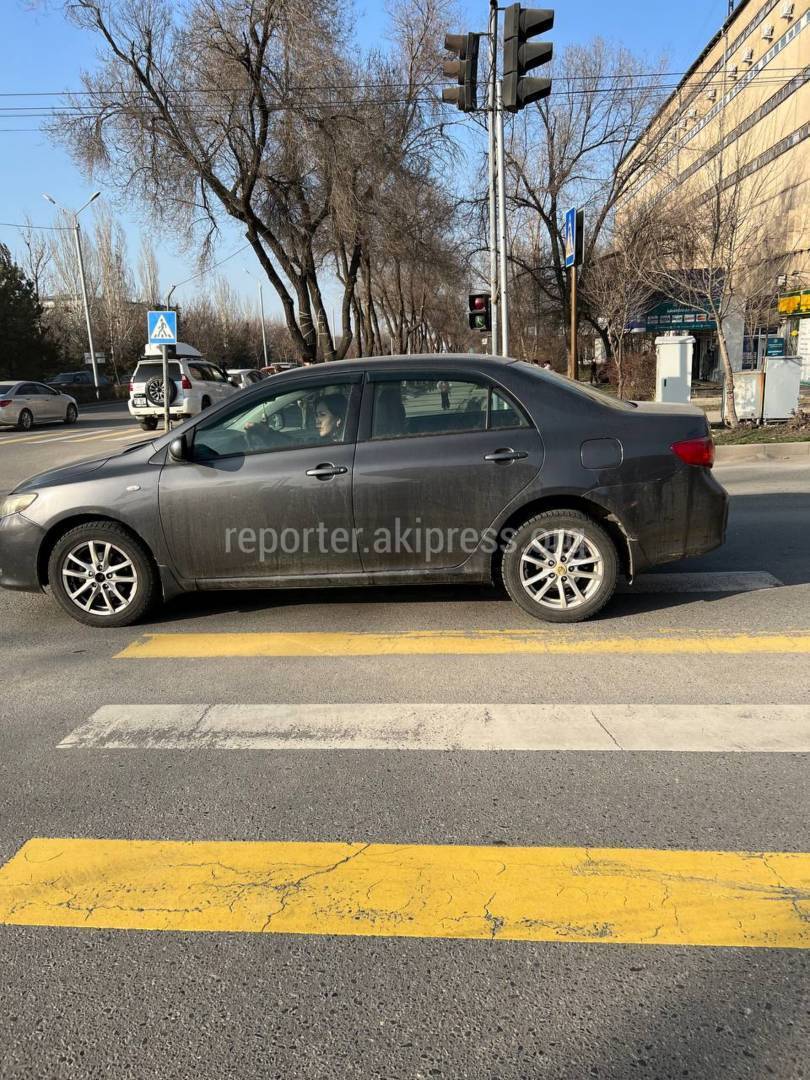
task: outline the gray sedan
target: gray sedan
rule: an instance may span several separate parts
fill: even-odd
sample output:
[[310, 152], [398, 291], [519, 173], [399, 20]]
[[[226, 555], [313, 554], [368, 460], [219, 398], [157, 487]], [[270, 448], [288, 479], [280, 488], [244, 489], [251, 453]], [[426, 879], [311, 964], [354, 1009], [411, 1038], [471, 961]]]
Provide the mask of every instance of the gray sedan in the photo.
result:
[[78, 419], [78, 406], [74, 398], [42, 383], [21, 381], [15, 382], [7, 381], [0, 383], [0, 427], [11, 426], [23, 431], [29, 431], [35, 423], [42, 423], [58, 421], [73, 425]]

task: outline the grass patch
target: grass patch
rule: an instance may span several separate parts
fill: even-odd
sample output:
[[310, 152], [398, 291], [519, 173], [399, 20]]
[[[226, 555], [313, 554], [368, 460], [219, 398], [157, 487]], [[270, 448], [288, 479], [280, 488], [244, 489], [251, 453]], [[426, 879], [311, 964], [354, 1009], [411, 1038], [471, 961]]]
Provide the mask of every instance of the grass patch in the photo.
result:
[[759, 426], [743, 422], [736, 430], [724, 429], [715, 429], [712, 434], [716, 445], [738, 445], [772, 443], [786, 443], [810, 441], [810, 418], [805, 417], [780, 424], [770, 424]]

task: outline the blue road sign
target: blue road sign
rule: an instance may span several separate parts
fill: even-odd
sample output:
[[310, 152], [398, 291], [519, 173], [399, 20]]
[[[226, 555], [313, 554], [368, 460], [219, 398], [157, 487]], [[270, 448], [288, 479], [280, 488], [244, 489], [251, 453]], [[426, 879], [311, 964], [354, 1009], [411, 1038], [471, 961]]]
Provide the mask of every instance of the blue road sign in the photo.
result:
[[177, 345], [177, 311], [162, 310], [164, 311], [149, 311], [147, 315], [148, 331], [148, 343], [154, 345]]
[[564, 264], [566, 268], [570, 268], [576, 264], [577, 246], [576, 225], [577, 227], [577, 212], [576, 208], [571, 208], [566, 213], [564, 221], [563, 235], [564, 251], [565, 260]]

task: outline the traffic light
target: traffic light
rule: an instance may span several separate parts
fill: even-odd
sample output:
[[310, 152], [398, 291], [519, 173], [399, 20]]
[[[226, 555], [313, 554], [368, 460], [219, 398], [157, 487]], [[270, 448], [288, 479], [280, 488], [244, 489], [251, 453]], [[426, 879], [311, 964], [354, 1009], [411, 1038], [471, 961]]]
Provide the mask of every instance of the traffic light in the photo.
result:
[[468, 319], [470, 329], [480, 332], [491, 332], [491, 297], [489, 293], [469, 294], [469, 306]]
[[463, 112], [471, 112], [477, 108], [477, 92], [479, 35], [475, 33], [445, 35], [444, 49], [456, 55], [457, 59], [443, 61], [443, 73], [446, 78], [455, 79], [458, 85], [454, 87], [443, 88], [442, 100], [447, 103], [454, 104]]
[[554, 46], [549, 42], [529, 42], [531, 38], [552, 28], [554, 23], [554, 11], [547, 9], [523, 8], [518, 2], [506, 8], [504, 24], [502, 102], [505, 111], [516, 113], [527, 105], [549, 95], [551, 88], [551, 79], [527, 78], [526, 72], [551, 61]]

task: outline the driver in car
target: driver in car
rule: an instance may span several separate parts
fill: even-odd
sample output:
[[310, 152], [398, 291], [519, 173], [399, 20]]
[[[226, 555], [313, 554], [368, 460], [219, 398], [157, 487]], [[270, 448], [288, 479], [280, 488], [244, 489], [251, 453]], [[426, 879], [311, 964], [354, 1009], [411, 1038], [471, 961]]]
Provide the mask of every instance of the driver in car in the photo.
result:
[[319, 441], [336, 443], [343, 441], [347, 401], [340, 393], [327, 393], [316, 400], [314, 407], [307, 408], [306, 399], [298, 402], [301, 418], [308, 417], [304, 428], [295, 432], [291, 430], [287, 432], [280, 428], [281, 413], [277, 412], [245, 424], [244, 432], [249, 444], [257, 448], [269, 448], [282, 446], [288, 441], [295, 445], [313, 422]]

